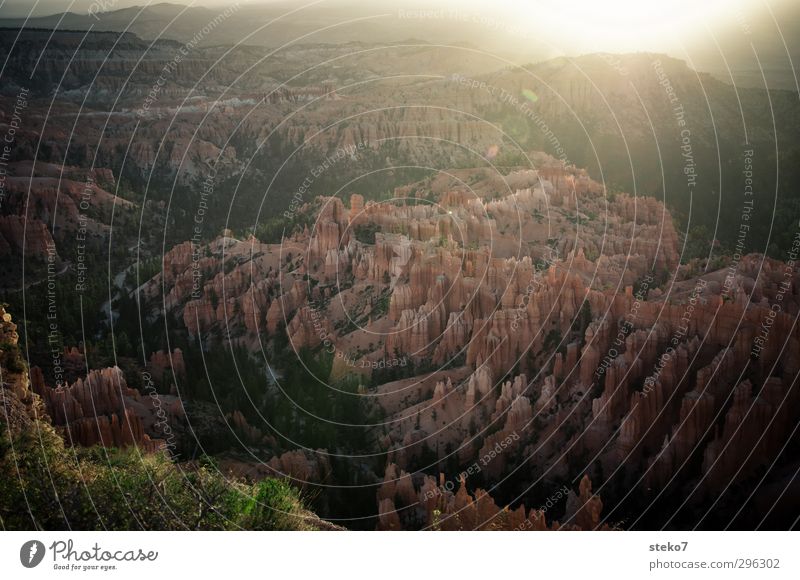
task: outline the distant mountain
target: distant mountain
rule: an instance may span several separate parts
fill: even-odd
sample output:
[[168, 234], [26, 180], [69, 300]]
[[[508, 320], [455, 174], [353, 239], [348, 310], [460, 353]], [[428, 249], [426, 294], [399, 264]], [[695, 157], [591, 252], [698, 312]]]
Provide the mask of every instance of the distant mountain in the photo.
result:
[[[682, 229], [693, 229], [706, 248], [716, 238], [732, 249], [739, 241], [746, 165], [751, 164], [756, 206], [743, 247], [776, 255], [790, 244], [795, 217], [800, 214], [800, 150], [798, 144], [800, 105], [795, 92], [736, 87], [689, 67], [684, 61], [657, 54], [592, 54], [571, 58], [561, 57], [515, 68], [470, 46], [443, 47], [418, 41], [412, 46], [361, 43], [288, 45], [265, 59], [263, 49], [251, 46], [195, 47], [168, 78], [153, 107], [170, 116], [172, 107], [186, 106], [168, 136], [184, 144], [183, 132], [202, 119], [202, 110], [217, 96], [233, 104], [223, 115], [213, 114], [204, 120], [204, 152], [223, 147], [230, 130], [230, 120], [288, 81], [300, 100], [309, 100], [326, 85], [336, 87], [340, 98], [325, 100], [323, 115], [312, 101], [294, 113], [291, 127], [282, 122], [293, 104], [258, 106], [236, 132], [236, 157], [243, 159], [255, 152], [255, 142], [275, 127], [272, 146], [258, 150], [262, 161], [248, 171], [280, 165], [287, 148], [301, 146], [305, 129], [314, 132], [324, 118], [357, 117], [326, 130], [320, 140], [333, 149], [375, 136], [391, 140], [403, 134], [470, 137], [478, 149], [497, 142], [504, 152], [542, 150], [587, 169], [610, 190], [658, 196], [672, 208]], [[130, 32], [120, 40], [115, 32], [62, 33], [28, 30], [21, 34], [3, 34], [0, 48], [11, 53], [0, 92], [13, 95], [16, 85], [31, 84], [36, 94], [49, 95], [58, 89], [61, 102], [85, 103], [103, 112], [115, 103], [119, 114], [141, 108], [157, 78], [180, 51], [179, 41], [163, 40], [151, 43]], [[464, 151], [416, 144], [396, 156], [404, 162], [455, 165], [478, 163]], [[126, 136], [126, 117], [115, 117], [108, 125], [99, 117], [82, 121], [86, 137], [104, 131]], [[143, 126], [136, 136], [141, 140], [142, 168], [129, 161], [125, 169], [146, 171], [160, 128], [151, 136]], [[103, 162], [113, 167], [123, 165], [114, 150], [102, 149]], [[254, 184], [264, 180], [264, 175], [254, 175]], [[92, 137], [88, 137], [87, 150], [93, 150]], [[46, 41], [45, 58], [38, 57]], [[31, 66], [39, 62], [31, 80]]]
[[[572, 58], [563, 57], [523, 67], [506, 69], [477, 78], [489, 88], [472, 91], [481, 101], [473, 106], [507, 129], [527, 149], [544, 149], [589, 169], [592, 175], [604, 181], [608, 189], [662, 197], [685, 225], [707, 228], [707, 234], [733, 246], [738, 242], [745, 204], [745, 177], [753, 178], [755, 206], [744, 245], [756, 252], [789, 246], [800, 210], [798, 194], [800, 155], [800, 103], [795, 92], [736, 87], [689, 67], [686, 62], [663, 55], [640, 53], [636, 54], [593, 54]], [[453, 92], [466, 92], [455, 82], [451, 82]], [[499, 89], [513, 97], [502, 102]]]
[[[162, 38], [185, 42], [195, 38], [200, 46], [238, 43], [269, 47], [315, 43], [338, 44], [356, 41], [367, 43], [400, 42], [412, 39], [448, 45], [469, 42], [479, 48], [519, 62], [540, 61], [564, 54], [575, 56], [576, 52], [596, 51], [598, 47], [568, 41], [570, 37], [530, 19], [517, 19], [497, 7], [433, 7], [414, 0], [397, 0], [390, 5], [340, 0], [328, 0], [305, 8], [290, 0], [238, 5], [224, 5], [212, 8], [165, 3], [128, 7], [87, 14], [89, 2], [70, 3], [72, 12], [58, 12], [56, 7], [67, 3], [37, 3], [35, 16], [25, 20], [31, 8], [27, 3], [10, 1], [0, 5], [0, 27], [21, 27], [69, 30], [130, 31], [147, 40]], [[774, 3], [767, 13], [712, 23], [707, 36], [688, 38], [678, 53], [656, 43], [646, 49], [657, 52], [671, 50], [671, 54], [689, 62], [696, 69], [712, 73], [720, 80], [746, 87], [766, 87], [784, 89], [798, 91], [797, 75], [792, 71], [792, 62], [800, 62], [800, 48], [797, 44], [800, 4], [789, 1]], [[55, 14], [43, 15], [49, 7]], [[205, 26], [209, 34], [198, 34]], [[207, 28], [213, 22], [213, 32]]]
[[426, 18], [406, 17], [402, 11], [349, 2], [323, 3], [299, 10], [295, 3], [282, 0], [266, 4], [207, 8], [165, 3], [100, 12], [93, 15], [68, 12], [33, 18], [0, 18], [0, 27], [55, 28], [63, 30], [130, 31], [147, 40], [159, 38], [188, 42], [211, 23], [212, 30], [201, 38], [198, 45], [242, 44], [275, 47], [291, 44], [323, 43], [336, 44], [358, 41], [368, 43], [405, 41], [412, 39], [441, 44], [462, 44], [466, 41], [477, 43], [484, 50], [490, 50], [510, 58], [540, 59], [555, 55], [552, 49], [535, 40], [534, 35], [487, 34], [486, 24], [479, 21], [457, 20], [446, 16]]

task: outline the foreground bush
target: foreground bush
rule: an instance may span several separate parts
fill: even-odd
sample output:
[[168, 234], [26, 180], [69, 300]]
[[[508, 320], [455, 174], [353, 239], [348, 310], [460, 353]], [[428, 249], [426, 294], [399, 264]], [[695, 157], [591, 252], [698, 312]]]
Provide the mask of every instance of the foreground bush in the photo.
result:
[[189, 466], [172, 463], [164, 454], [144, 455], [136, 449], [122, 450], [101, 448], [81, 449], [68, 447], [50, 425], [40, 421], [34, 421], [32, 427], [11, 439], [5, 426], [0, 424], [0, 525], [3, 529], [146, 530], [256, 529], [261, 530], [286, 530], [317, 529], [323, 523], [304, 507], [297, 490], [281, 480], [267, 479], [253, 485], [224, 477], [208, 459]]

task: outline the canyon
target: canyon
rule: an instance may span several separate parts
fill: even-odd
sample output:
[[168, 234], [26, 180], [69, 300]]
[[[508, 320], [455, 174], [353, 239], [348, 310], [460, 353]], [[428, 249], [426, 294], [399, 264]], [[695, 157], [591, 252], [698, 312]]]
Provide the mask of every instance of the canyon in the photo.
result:
[[[800, 337], [794, 321], [798, 314], [798, 276], [792, 265], [750, 254], [733, 266], [712, 271], [696, 261], [681, 266], [679, 239], [668, 210], [657, 200], [619, 194], [612, 197], [585, 172], [539, 152], [531, 156], [538, 170], [514, 171], [499, 181], [478, 170], [463, 170], [400, 188], [391, 200], [375, 202], [353, 193], [346, 204], [336, 197], [320, 197], [298, 208], [311, 225], [298, 228], [275, 245], [234, 237], [230, 231], [202, 246], [181, 243], [163, 255], [164, 270], [136, 289], [140, 301], [166, 316], [172, 332], [185, 332], [213, 350], [229, 344], [269, 356], [269, 345], [279, 342], [300, 362], [307, 353], [331, 358], [330, 374], [319, 378], [328, 390], [350, 381], [384, 420], [360, 427], [374, 434], [386, 469], [375, 485], [379, 529], [498, 529], [607, 529], [630, 517], [626, 495], [656, 502], [669, 489], [679, 489], [691, 508], [752, 477], [780, 457], [797, 416]], [[33, 368], [33, 389], [76, 444], [136, 445], [154, 453], [152, 402], [128, 387], [118, 369], [94, 370], [70, 384], [52, 389]], [[230, 428], [255, 445], [272, 447], [274, 457], [255, 473], [279, 475], [311, 489], [330, 477], [329, 450], [291, 449], [244, 409], [229, 413]], [[182, 351], [153, 353], [150, 364], [154, 378], [174, 373], [173, 395], [156, 395], [171, 425], [184, 421], [179, 393], [187, 373]], [[560, 519], [546, 517], [522, 498], [542, 497], [567, 483]], [[477, 473], [454, 479], [474, 465]], [[314, 417], [313, 421], [337, 421], [338, 417]]]
[[[67, 445], [78, 448], [134, 450], [193, 472], [206, 463], [235, 482], [279, 479], [304, 493], [326, 526], [386, 530], [497, 530], [748, 529], [756, 519], [779, 528], [798, 514], [800, 330], [799, 234], [791, 203], [770, 222], [763, 218], [778, 202], [761, 197], [751, 213], [741, 190], [740, 120], [734, 104], [739, 96], [746, 104], [761, 191], [768, 191], [768, 139], [785, 139], [800, 110], [787, 95], [733, 89], [663, 55], [622, 55], [617, 63], [597, 54], [503, 69], [432, 46], [351, 46], [299, 45], [265, 62], [254, 47], [202, 46], [176, 63], [181, 44], [170, 39], [151, 43], [131, 33], [56, 33], [32, 73], [32, 51], [50, 31], [32, 30], [0, 42], [10, 56], [0, 102], [0, 133], [11, 129], [14, 96], [29, 79], [33, 90], [3, 175], [0, 203], [0, 257], [4, 274], [0, 353], [6, 426], [16, 435], [44, 419]], [[701, 177], [696, 190], [688, 185], [681, 137], [663, 77], [678, 86], [698, 161], [737, 167], [734, 178]], [[398, 67], [422, 56], [431, 69], [410, 80]], [[707, 110], [691, 78], [700, 75], [717, 110]], [[762, 119], [773, 105], [784, 115], [784, 125], [770, 130]], [[696, 242], [697, 223], [720, 228]], [[771, 176], [794, 183], [785, 163]], [[166, 69], [170, 79], [152, 89]]]

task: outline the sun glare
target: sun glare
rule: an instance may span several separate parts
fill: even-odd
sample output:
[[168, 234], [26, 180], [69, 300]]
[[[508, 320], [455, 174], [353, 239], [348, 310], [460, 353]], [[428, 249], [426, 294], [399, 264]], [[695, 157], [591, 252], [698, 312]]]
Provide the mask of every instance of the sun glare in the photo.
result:
[[677, 50], [699, 35], [708, 35], [708, 29], [735, 26], [743, 22], [753, 7], [761, 4], [762, 0], [634, 0], [541, 0], [532, 3], [504, 2], [503, 7], [509, 17], [522, 17], [537, 24], [545, 38], [557, 48], [567, 52], [609, 51], [614, 52], [650, 50], [656, 51]]

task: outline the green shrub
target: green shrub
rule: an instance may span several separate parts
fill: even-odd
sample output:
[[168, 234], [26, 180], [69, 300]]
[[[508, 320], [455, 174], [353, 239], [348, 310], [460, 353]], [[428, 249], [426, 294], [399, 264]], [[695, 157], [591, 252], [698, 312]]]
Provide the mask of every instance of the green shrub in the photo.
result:
[[34, 420], [33, 427], [11, 439], [4, 425], [0, 425], [0, 523], [1, 529], [150, 530], [211, 530], [244, 529], [276, 530], [313, 529], [314, 516], [304, 508], [298, 492], [286, 482], [267, 478], [255, 485], [224, 476], [211, 461], [204, 460], [192, 465], [177, 465], [163, 454], [143, 454], [136, 448], [123, 450], [98, 447], [83, 449], [68, 447], [49, 424]]

